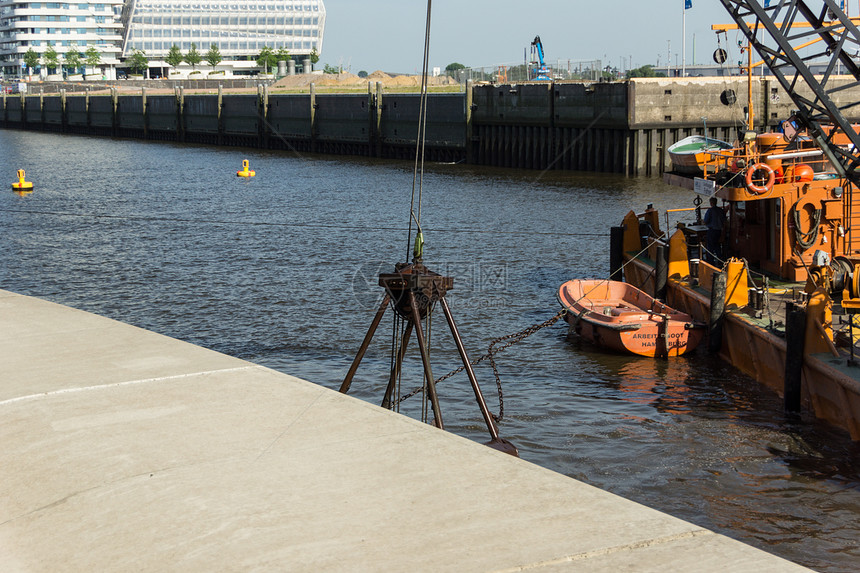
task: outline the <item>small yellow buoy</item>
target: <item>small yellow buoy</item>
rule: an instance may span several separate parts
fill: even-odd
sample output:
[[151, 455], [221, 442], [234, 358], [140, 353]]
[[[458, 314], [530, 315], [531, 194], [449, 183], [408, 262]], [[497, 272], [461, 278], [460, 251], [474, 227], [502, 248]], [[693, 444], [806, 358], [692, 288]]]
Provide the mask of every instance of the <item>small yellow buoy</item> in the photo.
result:
[[25, 170], [21, 169], [17, 170], [18, 182], [12, 183], [12, 188], [19, 191], [25, 191], [33, 189], [33, 183], [25, 181]]
[[246, 159], [242, 161], [242, 170], [237, 172], [237, 176], [242, 177], [255, 177], [255, 171], [249, 169], [249, 161]]

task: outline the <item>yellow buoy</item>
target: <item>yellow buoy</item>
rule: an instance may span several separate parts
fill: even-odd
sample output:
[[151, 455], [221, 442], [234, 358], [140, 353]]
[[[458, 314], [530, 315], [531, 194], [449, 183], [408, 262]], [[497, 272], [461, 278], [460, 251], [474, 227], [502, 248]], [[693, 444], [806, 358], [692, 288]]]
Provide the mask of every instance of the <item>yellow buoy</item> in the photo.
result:
[[12, 188], [19, 191], [33, 190], [33, 183], [25, 181], [25, 170], [20, 169], [17, 170], [18, 182], [12, 183]]
[[242, 170], [237, 171], [237, 176], [242, 177], [255, 177], [255, 171], [249, 169], [249, 161], [246, 159], [242, 161]]

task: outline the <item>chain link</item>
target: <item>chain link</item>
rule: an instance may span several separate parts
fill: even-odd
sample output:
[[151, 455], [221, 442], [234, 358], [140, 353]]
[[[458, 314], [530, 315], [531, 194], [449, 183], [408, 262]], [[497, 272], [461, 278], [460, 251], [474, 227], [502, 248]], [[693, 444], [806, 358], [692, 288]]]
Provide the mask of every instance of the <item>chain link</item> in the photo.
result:
[[[475, 366], [489, 358], [494, 373], [500, 407], [498, 415], [492, 415], [496, 422], [502, 421], [504, 411], [503, 392], [499, 373], [493, 356], [514, 345], [542, 329], [551, 326], [566, 314], [567, 309], [563, 309], [554, 316], [544, 322], [532, 325], [520, 331], [494, 339], [488, 347], [488, 352], [481, 356], [470, 361], [470, 365]], [[465, 370], [465, 364], [434, 380], [434, 384], [438, 385], [441, 382]], [[423, 392], [423, 387], [418, 387], [411, 392], [401, 397], [397, 402], [398, 404], [419, 393]], [[494, 348], [498, 343], [507, 341], [504, 345]]]
[[[551, 326], [567, 313], [569, 309], [565, 308], [552, 317], [541, 323], [532, 325], [520, 331], [494, 339], [488, 347], [488, 352], [476, 359], [471, 360], [468, 364], [475, 366], [488, 359], [489, 359], [494, 373], [500, 407], [498, 415], [492, 415], [497, 424], [502, 420], [504, 412], [503, 392], [499, 373], [495, 361], [494, 356], [544, 328]], [[645, 252], [656, 242], [666, 237], [666, 232], [655, 238], [645, 247], [629, 260], [622, 265], [622, 269], [632, 262]], [[404, 395], [391, 405], [397, 406], [404, 401], [424, 391], [423, 385]], [[465, 370], [465, 366], [461, 366], [434, 380], [435, 385]], [[507, 341], [504, 345], [494, 348], [498, 343]], [[652, 269], [652, 275], [656, 269]]]

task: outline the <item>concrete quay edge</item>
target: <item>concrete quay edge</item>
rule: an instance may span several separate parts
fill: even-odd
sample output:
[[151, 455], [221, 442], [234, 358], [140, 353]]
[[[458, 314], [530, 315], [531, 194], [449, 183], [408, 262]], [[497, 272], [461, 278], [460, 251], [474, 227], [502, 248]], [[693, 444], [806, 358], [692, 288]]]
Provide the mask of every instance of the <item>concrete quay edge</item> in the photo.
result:
[[209, 350], [68, 307], [0, 290], [0, 420], [0, 571], [149, 571], [228, 570], [353, 571], [405, 570], [424, 571], [699, 571], [809, 571], [781, 558], [546, 469], [309, 382]]

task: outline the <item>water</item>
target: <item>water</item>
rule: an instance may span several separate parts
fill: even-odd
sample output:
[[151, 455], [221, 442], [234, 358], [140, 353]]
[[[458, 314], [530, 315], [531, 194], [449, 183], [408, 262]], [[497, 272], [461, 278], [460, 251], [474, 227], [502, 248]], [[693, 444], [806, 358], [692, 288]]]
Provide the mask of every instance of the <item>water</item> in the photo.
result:
[[[408, 257], [407, 218], [412, 180], [412, 164], [44, 134], [0, 130], [0, 171], [12, 182], [17, 168], [24, 168], [37, 191], [27, 196], [0, 191], [0, 288], [59, 302], [230, 354], [335, 388], [339, 386], [382, 296], [375, 275]], [[577, 340], [568, 340], [561, 322], [498, 355], [506, 410], [500, 433], [517, 445], [523, 458], [822, 571], [856, 571], [860, 550], [860, 448], [845, 433], [814, 422], [797, 423], [783, 417], [781, 399], [733, 369], [703, 353], [667, 362], [604, 354]], [[607, 276], [608, 227], [631, 209], [688, 205], [688, 194], [653, 180], [608, 176], [484, 170], [462, 166], [431, 165], [424, 177], [422, 209], [427, 265], [456, 279], [449, 301], [468, 350], [478, 357], [493, 339], [547, 319], [557, 313], [556, 288], [568, 278]], [[486, 431], [463, 373], [439, 384], [447, 429], [483, 442]], [[386, 318], [354, 381], [352, 394], [377, 403], [382, 397], [389, 361], [391, 322]], [[440, 313], [432, 328], [434, 372], [438, 377], [458, 365], [453, 345]], [[485, 361], [476, 371], [492, 409], [499, 408], [492, 373]], [[417, 350], [413, 347], [407, 358], [404, 393], [421, 381]], [[234, 176], [246, 157], [259, 176], [247, 181]], [[402, 403], [403, 414], [420, 417], [419, 397]]]

